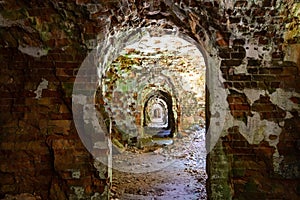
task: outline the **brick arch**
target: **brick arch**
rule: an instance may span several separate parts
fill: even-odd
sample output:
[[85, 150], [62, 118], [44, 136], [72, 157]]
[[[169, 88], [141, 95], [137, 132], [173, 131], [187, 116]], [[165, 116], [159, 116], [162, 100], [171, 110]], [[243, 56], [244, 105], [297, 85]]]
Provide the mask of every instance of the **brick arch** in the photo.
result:
[[[70, 86], [81, 62], [89, 51], [99, 44], [98, 59], [92, 69], [95, 75], [102, 70], [96, 71], [96, 65], [108, 63], [103, 61], [111, 61], [115, 55], [108, 55], [108, 53], [118, 54], [116, 50], [108, 48], [110, 39], [114, 48], [119, 41], [113, 39], [115, 35], [122, 35], [121, 30], [127, 38], [135, 35], [135, 29], [144, 29], [151, 26], [168, 30], [173, 30], [177, 33], [194, 39], [195, 43], [204, 49], [203, 54], [207, 56], [208, 104], [208, 119], [214, 128], [219, 122], [217, 118], [222, 110], [231, 107], [233, 112], [238, 102], [226, 102], [227, 92], [222, 86], [225, 82], [226, 87], [237, 89], [242, 95], [243, 89], [253, 89], [247, 91], [247, 96], [253, 94], [251, 101], [256, 101], [255, 94], [269, 92], [270, 99], [286, 111], [288, 116], [293, 113], [292, 109], [299, 110], [299, 56], [297, 52], [299, 48], [298, 13], [296, 1], [239, 1], [185, 1], [155, 0], [143, 5], [144, 1], [104, 1], [100, 3], [90, 0], [64, 1], [21, 1], [8, 1], [1, 4], [3, 17], [0, 38], [3, 66], [5, 73], [1, 74], [6, 94], [10, 96], [8, 101], [2, 101], [6, 113], [3, 117], [11, 119], [13, 124], [4, 124], [12, 127], [3, 138], [3, 144], [10, 141], [7, 152], [18, 158], [27, 155], [36, 155], [41, 153], [39, 143], [35, 149], [17, 152], [14, 146], [15, 142], [30, 139], [35, 131], [43, 145], [46, 133], [53, 137], [58, 144], [49, 142], [43, 146], [43, 157], [49, 164], [45, 170], [47, 178], [53, 180], [53, 176], [60, 176], [51, 183], [38, 177], [36, 182], [31, 180], [31, 171], [20, 174], [18, 170], [29, 166], [21, 165], [5, 174], [6, 181], [15, 183], [15, 187], [1, 187], [1, 199], [6, 192], [33, 191], [40, 192], [33, 185], [41, 185], [45, 193], [49, 187], [61, 188], [61, 193], [48, 195], [55, 199], [61, 194], [68, 196], [72, 193], [70, 188], [72, 184], [69, 177], [65, 178], [67, 165], [79, 167], [84, 166], [64, 160], [65, 149], [74, 149], [74, 144], [80, 143], [79, 139], [74, 139], [76, 132], [70, 124], [72, 120], [68, 113], [55, 112], [55, 103], [70, 106]], [[223, 176], [218, 178], [228, 185], [229, 175], [220, 170], [224, 166], [239, 167], [226, 163], [226, 159], [237, 159], [239, 155], [226, 155], [222, 153], [222, 147], [220, 144], [215, 153], [211, 155], [210, 169], [219, 169], [211, 173]], [[42, 98], [53, 103], [48, 110], [33, 99], [35, 95], [34, 91], [42, 79], [46, 78], [51, 88], [43, 89]], [[261, 48], [270, 47], [275, 51], [267, 53], [267, 57], [272, 59], [266, 61], [263, 55], [256, 52], [256, 46], [247, 44], [249, 49], [245, 51], [242, 46], [249, 41], [258, 42]], [[299, 117], [295, 116], [289, 119], [284, 119], [283, 137], [299, 125]], [[274, 198], [287, 194], [284, 190], [291, 185], [285, 183], [292, 182], [283, 176]], [[211, 193], [215, 193], [215, 198], [223, 198], [226, 191], [216, 179]], [[249, 75], [233, 74], [235, 68], [241, 64], [239, 60], [246, 57], [247, 65], [245, 71]], [[247, 127], [235, 120], [236, 125], [240, 126], [240, 132], [245, 136], [248, 131]], [[244, 140], [238, 141], [231, 140], [229, 144], [243, 148]], [[233, 182], [227, 193], [236, 192], [237, 199], [239, 194], [234, 187], [241, 187]], [[279, 154], [284, 150], [282, 136], [276, 136], [280, 142]], [[11, 157], [4, 155], [0, 158], [9, 165]], [[254, 120], [249, 128], [264, 125]], [[61, 181], [66, 182], [67, 190], [57, 185]], [[21, 184], [23, 177], [30, 177], [31, 182], [25, 182]], [[51, 123], [58, 135], [47, 128]], [[40, 174], [33, 164], [29, 169], [34, 169], [35, 174]], [[238, 181], [243, 184], [247, 181], [247, 176]], [[96, 77], [93, 83], [97, 86], [100, 75]], [[21, 164], [24, 160], [18, 160], [14, 165]], [[15, 137], [16, 130], [20, 131], [19, 137]], [[44, 116], [48, 119], [39, 120], [39, 116]], [[232, 122], [229, 113], [227, 123]], [[59, 119], [65, 119], [66, 123], [60, 123]], [[286, 97], [279, 101], [277, 97]], [[100, 46], [107, 41], [107, 46]], [[84, 152], [85, 157], [91, 156]], [[289, 152], [296, 152], [297, 148]], [[285, 46], [291, 50], [286, 51]], [[247, 135], [252, 137], [252, 132]], [[229, 133], [225, 129], [224, 134]], [[221, 163], [218, 167], [215, 163]], [[239, 173], [234, 175], [240, 177]]]
[[144, 103], [143, 104], [143, 112], [142, 125], [144, 126], [148, 125], [146, 123], [146, 111], [145, 109], [147, 108], [149, 100], [150, 100], [157, 97], [161, 99], [166, 103], [168, 114], [168, 126], [165, 128], [170, 129], [170, 136], [174, 136], [177, 129], [178, 124], [176, 122], [178, 119], [174, 117], [174, 112], [176, 112], [177, 111], [173, 111], [173, 104], [176, 104], [176, 102], [173, 102], [173, 98], [174, 99], [170, 93], [160, 90], [152, 90], [151, 92], [146, 95], [146, 98]]
[[[122, 30], [115, 29], [113, 34], [108, 34], [99, 43], [97, 47], [97, 57], [96, 55], [98, 66], [98, 78], [101, 83], [102, 76], [111, 62], [117, 58], [122, 49], [128, 45], [136, 42], [140, 40], [144, 34], [148, 34], [157, 36], [167, 34], [172, 34], [182, 38], [188, 41], [196, 46], [202, 54], [204, 58], [206, 66], [206, 110], [207, 116], [206, 120], [207, 124], [207, 135], [206, 143], [208, 151], [212, 151], [220, 136], [223, 131], [223, 124], [225, 124], [225, 117], [229, 114], [228, 109], [228, 104], [226, 100], [227, 94], [223, 84], [224, 80], [221, 73], [220, 67], [220, 61], [217, 55], [217, 50], [214, 46], [214, 40], [205, 39], [205, 43], [196, 38], [194, 39], [187, 34], [181, 31], [180, 27], [175, 26], [171, 29], [166, 29], [156, 26], [152, 27], [139, 27]], [[229, 176], [225, 176], [223, 180], [227, 182]], [[180, 107], [176, 108], [180, 111]]]

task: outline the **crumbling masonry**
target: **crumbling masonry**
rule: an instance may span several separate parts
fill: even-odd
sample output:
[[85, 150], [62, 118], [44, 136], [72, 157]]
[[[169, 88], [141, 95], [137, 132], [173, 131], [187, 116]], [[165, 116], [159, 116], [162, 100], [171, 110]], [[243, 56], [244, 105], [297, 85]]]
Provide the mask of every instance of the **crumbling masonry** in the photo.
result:
[[[300, 120], [299, 115], [300, 105], [300, 3], [295, 0], [206, 0], [194, 1], [148, 0], [144, 1], [124, 0], [97, 1], [91, 0], [48, 0], [18, 1], [6, 0], [0, 2], [0, 82], [0, 197], [25, 193], [40, 196], [44, 199], [108, 199], [111, 177], [110, 171], [105, 165], [98, 166], [89, 150], [88, 141], [82, 141], [78, 135], [79, 128], [75, 126], [76, 117], [84, 116], [86, 105], [96, 106], [101, 104], [102, 96], [94, 101], [89, 99], [76, 107], [76, 112], [83, 114], [74, 117], [72, 102], [73, 87], [76, 78], [85, 78], [77, 76], [83, 62], [92, 51], [96, 56], [94, 83], [99, 83], [104, 74], [99, 72], [101, 68], [110, 66], [118, 57], [125, 46], [137, 41], [146, 33], [154, 36], [175, 35], [188, 41], [197, 46], [203, 55], [206, 68], [206, 104], [207, 148], [209, 152], [207, 159], [207, 194], [209, 199], [298, 199], [300, 194], [299, 171], [300, 161]], [[98, 149], [96, 155], [107, 156], [107, 150]], [[81, 90], [90, 91], [89, 84]], [[86, 130], [88, 123], [81, 129]], [[160, 88], [159, 84], [153, 87]]]

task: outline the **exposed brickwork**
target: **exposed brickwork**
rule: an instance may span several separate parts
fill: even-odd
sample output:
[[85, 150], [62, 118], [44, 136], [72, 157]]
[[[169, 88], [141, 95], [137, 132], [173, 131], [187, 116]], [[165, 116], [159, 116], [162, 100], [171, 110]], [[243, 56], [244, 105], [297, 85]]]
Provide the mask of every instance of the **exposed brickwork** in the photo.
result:
[[262, 120], [264, 119], [277, 121], [278, 122], [283, 120], [286, 115], [286, 112], [279, 107], [273, 104], [268, 96], [260, 96], [260, 99], [254, 102], [251, 109], [253, 111], [258, 112], [260, 113], [260, 117]]
[[299, 158], [300, 140], [300, 134], [299, 129], [300, 131], [299, 117], [297, 112], [293, 112], [294, 116], [290, 119], [286, 120], [284, 127], [284, 130], [281, 134], [279, 139], [278, 150], [280, 155], [283, 156], [283, 161], [282, 161], [280, 166], [279, 173], [282, 179], [284, 177], [293, 180], [299, 180], [299, 175], [295, 170], [297, 169], [297, 165], [299, 164], [295, 159], [295, 158]]
[[[300, 47], [299, 2], [286, 0], [278, 1], [225, 1], [190, 1], [172, 0], [156, 1], [121, 1], [104, 1], [97, 3], [91, 0], [61, 1], [10, 1], [0, 2], [1, 25], [0, 36], [0, 153], [0, 199], [6, 194], [35, 193], [46, 199], [76, 199], [76, 187], [83, 187], [83, 198], [89, 198], [97, 192], [101, 194], [106, 186], [106, 177], [99, 178], [93, 164], [93, 159], [81, 143], [74, 126], [71, 108], [73, 82], [81, 64], [90, 49], [103, 41], [109, 33], [132, 28], [150, 26], [175, 29], [191, 37], [205, 49], [209, 62], [209, 67], [221, 75], [208, 86], [221, 83], [225, 92], [214, 96], [214, 91], [207, 91], [208, 123], [217, 113], [210, 110], [215, 103], [211, 97], [226, 94], [224, 102], [230, 107], [216, 107], [222, 110], [227, 110], [233, 121], [241, 126], [259, 126], [264, 132], [264, 123], [271, 122], [281, 131], [280, 137], [268, 132], [269, 138], [261, 137], [259, 144], [251, 144], [241, 135], [239, 127], [223, 130], [225, 135], [208, 157], [208, 171], [210, 171], [208, 182], [208, 194], [209, 198], [260, 199], [299, 199], [299, 123]], [[261, 119], [251, 124], [247, 121], [256, 113]], [[277, 151], [282, 161], [273, 161]], [[249, 133], [253, 138], [261, 132]], [[267, 140], [278, 141], [271, 144]], [[81, 175], [78, 179], [78, 169]], [[77, 108], [82, 111], [82, 107]]]
[[[43, 199], [68, 199], [70, 195], [75, 193], [71, 190], [71, 186], [82, 186], [87, 194], [92, 196], [95, 192], [103, 193], [106, 180], [100, 180], [95, 169], [91, 168], [90, 163], [94, 162], [91, 156], [82, 144], [77, 134], [72, 120], [71, 99], [72, 87], [77, 70], [81, 64], [81, 60], [84, 56], [77, 53], [53, 51], [38, 59], [22, 54], [13, 48], [2, 49], [1, 58], [2, 56], [1, 75], [3, 74], [1, 91], [3, 95], [1, 95], [1, 152], [0, 156], [2, 161], [0, 167], [1, 185], [0, 190], [1, 198], [5, 194], [9, 193], [13, 194], [26, 192], [39, 194]], [[43, 79], [48, 81], [47, 89], [42, 89], [39, 98], [36, 91]], [[81, 176], [76, 178], [72, 177], [73, 171], [78, 171]]]
[[234, 118], [244, 121], [247, 125], [247, 116], [251, 116], [250, 107], [250, 105], [245, 95], [234, 91], [230, 91], [232, 92], [228, 95], [227, 100], [229, 104], [229, 107]]
[[274, 151], [274, 147], [270, 147], [265, 141], [257, 145], [250, 145], [246, 140], [239, 132], [238, 127], [233, 127], [228, 130], [229, 134], [221, 139], [224, 146], [224, 149], [227, 155], [231, 160], [230, 180], [234, 187], [233, 199], [270, 199], [274, 198], [289, 199], [298, 199], [297, 190], [297, 179], [292, 179], [284, 184], [281, 184], [283, 180], [275, 175], [272, 163]]

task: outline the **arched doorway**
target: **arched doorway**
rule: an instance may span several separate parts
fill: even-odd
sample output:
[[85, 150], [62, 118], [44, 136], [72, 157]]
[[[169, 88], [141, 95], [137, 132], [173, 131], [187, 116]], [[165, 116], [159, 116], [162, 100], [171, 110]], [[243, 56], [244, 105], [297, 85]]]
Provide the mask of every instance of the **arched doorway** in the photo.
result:
[[[193, 149], [196, 153], [197, 144], [193, 142], [201, 138], [194, 133], [200, 133], [200, 124], [204, 126], [205, 84], [205, 62], [203, 57], [195, 45], [173, 35], [163, 35], [159, 37], [153, 37], [143, 38], [138, 42], [127, 46], [121, 51], [119, 56], [108, 66], [102, 79], [102, 93], [104, 105], [107, 105], [106, 110], [110, 115], [112, 119], [113, 133], [117, 132], [120, 134], [112, 140], [118, 139], [118, 143], [130, 150], [126, 155], [120, 154], [114, 155], [112, 159], [113, 172], [119, 180], [123, 180], [117, 171], [136, 173], [130, 176], [134, 181], [136, 176], [151, 171], [161, 171], [165, 175], [164, 169], [173, 175], [175, 167], [171, 164], [178, 162], [180, 167], [180, 174], [186, 173], [182, 167], [185, 166], [182, 160], [178, 160], [177, 157], [181, 157]], [[174, 45], [168, 45], [171, 49], [164, 50], [161, 44], [167, 39], [171, 40]], [[149, 40], [161, 46], [153, 50], [148, 46]], [[205, 175], [205, 153], [198, 159], [203, 161], [201, 165]], [[205, 149], [205, 142], [203, 134], [201, 142], [203, 149]], [[167, 137], [172, 139], [156, 140], [156, 137], [162, 138]], [[147, 51], [142, 51], [140, 47], [147, 47]], [[176, 180], [184, 184], [186, 180]], [[196, 52], [199, 54], [191, 56], [192, 52]], [[170, 180], [168, 175], [169, 182], [174, 182], [174, 180]], [[126, 188], [132, 187], [128, 184]], [[190, 155], [197, 155], [193, 153]]]
[[173, 111], [173, 103], [171, 95], [166, 92], [159, 90], [157, 91], [153, 91], [149, 96], [144, 104], [143, 113], [144, 118], [143, 119], [143, 123], [144, 133], [146, 134], [150, 134], [157, 137], [173, 137], [177, 124], [176, 124]]
[[[176, 25], [172, 24], [171, 29], [160, 27], [154, 23], [149, 27], [143, 24], [142, 26], [126, 29], [117, 29], [111, 34], [104, 36], [97, 47], [97, 57], [96, 55], [98, 70], [94, 73], [98, 75], [98, 79], [93, 79], [92, 83], [99, 83], [101, 93], [103, 92], [102, 87], [103, 82], [102, 81], [105, 76], [104, 74], [109, 70], [108, 67], [120, 54], [123, 48], [131, 44], [139, 41], [143, 35], [148, 34], [157, 36], [161, 36], [165, 34], [175, 35], [185, 39], [199, 48], [202, 53], [205, 52], [199, 45], [199, 43], [204, 42], [206, 38], [202, 40], [196, 36], [197, 42], [194, 41], [186, 35], [182, 35], [183, 30], [178, 30]], [[221, 108], [223, 112], [225, 108], [222, 103], [225, 98], [221, 98], [225, 92], [223, 89], [222, 81], [219, 80], [220, 76], [220, 70], [214, 67], [218, 65], [218, 60], [213, 58], [215, 48], [210, 46], [209, 40], [207, 44], [205, 41], [204, 47], [212, 54], [203, 54], [209, 58], [209, 62], [206, 62], [208, 71], [207, 76], [211, 78], [207, 85], [209, 90], [210, 99], [216, 99], [221, 101], [209, 102], [209, 106], [208, 111], [214, 113], [218, 112]], [[115, 124], [116, 121], [112, 121], [111, 116], [120, 111], [116, 110], [110, 110], [103, 98], [99, 100], [102, 103], [95, 105], [103, 108], [99, 109], [104, 111], [103, 107], [105, 107], [105, 111], [101, 113], [102, 116], [100, 122], [100, 126], [111, 128], [110, 124]], [[110, 140], [110, 135], [105, 131], [102, 132], [96, 137], [89, 138], [89, 142], [92, 149], [99, 146], [98, 144], [101, 144], [101, 139], [107, 139], [108, 149], [107, 149], [111, 157]], [[138, 133], [140, 130], [139, 124], [143, 118], [138, 113], [134, 113], [134, 118], [129, 118], [129, 124], [123, 124], [125, 128], [130, 127], [125, 131]], [[220, 121], [219, 116], [215, 117], [211, 115], [208, 117], [212, 124]], [[220, 137], [218, 135], [209, 134], [212, 145], [210, 146], [214, 146], [214, 141]], [[221, 127], [217, 124], [222, 124], [223, 120], [221, 123], [216, 123], [216, 127], [210, 132], [218, 134]], [[179, 114], [181, 116], [173, 116], [183, 119], [181, 110], [190, 110], [178, 106]], [[128, 107], [132, 108], [135, 106], [134, 103], [130, 102]], [[191, 101], [190, 107], [194, 106], [196, 101]], [[194, 120], [190, 118], [186, 118], [189, 123]], [[85, 102], [93, 102], [92, 98], [87, 101]], [[114, 98], [117, 98], [118, 93], [115, 93]], [[138, 122], [131, 127], [134, 121]], [[108, 160], [105, 155], [104, 155], [104, 160]], [[94, 123], [88, 123], [88, 124], [94, 126]], [[110, 166], [109, 162], [103, 161]], [[181, 120], [176, 123], [181, 124]], [[208, 84], [210, 83], [219, 83], [217, 84]], [[131, 112], [129, 108], [127, 112]], [[154, 30], [152, 25], [155, 25]], [[188, 94], [186, 99], [189, 99]], [[92, 95], [96, 93], [91, 92]], [[108, 113], [103, 115], [104, 112]], [[138, 96], [138, 94], [133, 96]], [[94, 156], [98, 158], [97, 155]]]

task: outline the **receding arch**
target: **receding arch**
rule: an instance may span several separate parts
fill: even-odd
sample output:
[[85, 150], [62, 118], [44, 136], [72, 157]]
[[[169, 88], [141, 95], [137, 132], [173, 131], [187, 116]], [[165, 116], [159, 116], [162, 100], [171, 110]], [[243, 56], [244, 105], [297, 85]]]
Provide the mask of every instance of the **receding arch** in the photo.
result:
[[161, 90], [155, 90], [157, 91], [152, 91], [151, 93], [147, 95], [146, 100], [144, 103], [143, 110], [143, 116], [144, 116], [142, 120], [143, 127], [145, 127], [149, 126], [149, 122], [147, 118], [148, 114], [147, 113], [147, 108], [149, 104], [150, 101], [154, 99], [160, 99], [160, 102], [166, 102], [161, 104], [163, 104], [163, 106], [166, 106], [166, 111], [167, 117], [166, 115], [167, 121], [166, 126], [161, 126], [157, 128], [164, 128], [171, 131], [169, 136], [172, 137], [174, 136], [175, 130], [177, 130], [177, 124], [175, 120], [173, 108], [173, 102], [171, 94], [168, 93]]

